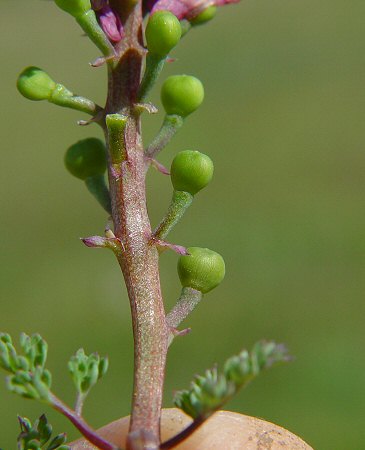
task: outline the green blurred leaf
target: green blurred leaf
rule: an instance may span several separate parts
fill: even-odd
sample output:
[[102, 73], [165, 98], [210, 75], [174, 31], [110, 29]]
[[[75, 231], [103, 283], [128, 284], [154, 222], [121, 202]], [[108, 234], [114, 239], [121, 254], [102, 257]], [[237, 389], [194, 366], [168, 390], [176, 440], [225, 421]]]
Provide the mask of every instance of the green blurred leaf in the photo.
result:
[[244, 350], [239, 354], [228, 359], [224, 365], [224, 371], [220, 375], [216, 367], [210, 370], [207, 370], [204, 376], [196, 376], [189, 390], [180, 391], [175, 394], [174, 401], [175, 405], [193, 418], [206, 418], [215, 411], [221, 408], [238, 390], [246, 385], [261, 372], [276, 364], [286, 362], [291, 359], [284, 345], [276, 343], [272, 341], [261, 341], [256, 343], [251, 352]]
[[[17, 417], [21, 428], [21, 432], [18, 437], [18, 450], [39, 450], [50, 440], [52, 432], [52, 427], [49, 423], [45, 415], [43, 415], [32, 425], [28, 418], [21, 417]], [[70, 450], [69, 446], [65, 445], [67, 438], [65, 433], [61, 433], [53, 438], [51, 442], [47, 445], [47, 450]]]

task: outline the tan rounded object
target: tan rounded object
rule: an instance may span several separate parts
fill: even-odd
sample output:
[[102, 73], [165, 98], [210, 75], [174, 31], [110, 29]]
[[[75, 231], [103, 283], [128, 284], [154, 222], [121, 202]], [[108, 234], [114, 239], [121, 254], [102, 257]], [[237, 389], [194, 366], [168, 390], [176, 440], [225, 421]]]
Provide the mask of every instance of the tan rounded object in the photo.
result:
[[[283, 428], [260, 419], [228, 411], [219, 411], [208, 420], [186, 440], [174, 448], [178, 450], [314, 450], [298, 437]], [[173, 408], [162, 410], [162, 442], [172, 437], [191, 423], [191, 418], [178, 409]], [[125, 441], [128, 430], [129, 417], [125, 417], [109, 424], [99, 430], [101, 436], [119, 446], [125, 449]], [[84, 440], [79, 440], [70, 445], [73, 450], [95, 450], [96, 447]]]

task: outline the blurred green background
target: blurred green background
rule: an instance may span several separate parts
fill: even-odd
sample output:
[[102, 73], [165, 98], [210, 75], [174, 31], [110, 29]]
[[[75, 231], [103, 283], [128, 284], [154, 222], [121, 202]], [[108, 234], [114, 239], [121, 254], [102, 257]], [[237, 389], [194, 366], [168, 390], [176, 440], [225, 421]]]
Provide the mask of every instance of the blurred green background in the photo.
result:
[[[264, 337], [286, 342], [297, 360], [267, 373], [229, 404], [228, 408], [275, 422], [304, 437], [316, 450], [365, 450], [365, 359], [364, 355], [365, 229], [365, 31], [364, 26], [365, 4], [364, 0], [244, 0], [241, 4], [222, 8], [214, 22], [191, 32], [172, 55], [179, 59], [164, 72], [196, 74], [206, 85], [206, 102], [189, 120], [160, 158], [167, 166], [176, 152], [186, 148], [202, 150], [213, 158], [216, 168], [214, 182], [198, 196], [192, 208], [170, 237], [179, 244], [211, 247], [224, 255], [227, 267], [226, 281], [207, 297], [187, 323], [194, 331], [173, 344], [168, 362], [165, 405], [170, 407], [173, 390], [187, 387], [193, 375]], [[104, 68], [92, 69], [87, 63], [99, 55], [70, 17], [58, 10], [50, 0], [0, 0], [1, 11], [1, 174], [0, 329], [17, 336], [21, 331], [42, 333], [50, 345], [49, 365], [54, 375], [54, 390], [69, 403], [73, 403], [73, 390], [66, 371], [67, 358], [79, 347], [109, 355], [111, 364], [108, 376], [94, 391], [86, 406], [86, 418], [96, 427], [129, 412], [132, 375], [132, 335], [126, 292], [112, 253], [83, 248], [78, 237], [101, 233], [107, 218], [77, 179], [71, 178], [62, 165], [65, 148], [80, 138], [101, 135], [96, 126], [80, 128], [75, 123], [83, 115], [42, 103], [32, 103], [21, 98], [15, 90], [15, 78], [24, 66], [37, 64], [74, 91], [103, 103], [106, 85]], [[17, 413], [34, 419], [45, 410], [42, 406], [9, 394], [2, 382], [0, 386], [0, 446], [5, 450], [16, 448]], [[149, 210], [156, 225], [169, 203], [171, 192], [169, 180], [152, 170], [149, 176]], [[168, 307], [172, 305], [180, 289], [175, 269], [176, 255], [165, 253], [161, 259], [163, 289]], [[72, 439], [78, 434], [56, 414], [46, 411], [58, 432], [67, 430]], [[144, 127], [146, 142], [151, 139], [162, 118], [145, 116]], [[157, 88], [153, 100], [160, 106]]]

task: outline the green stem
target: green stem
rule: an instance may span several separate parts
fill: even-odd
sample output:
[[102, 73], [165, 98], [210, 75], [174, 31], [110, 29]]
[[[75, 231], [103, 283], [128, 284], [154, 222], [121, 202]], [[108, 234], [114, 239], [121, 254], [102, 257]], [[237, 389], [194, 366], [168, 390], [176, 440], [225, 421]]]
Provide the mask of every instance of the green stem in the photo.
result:
[[78, 416], [82, 416], [82, 411], [84, 402], [86, 398], [86, 395], [85, 395], [80, 392], [79, 392], [77, 396], [77, 397], [74, 409], [76, 415]]
[[62, 84], [58, 83], [52, 93], [48, 101], [59, 106], [66, 107], [83, 112], [84, 112], [93, 116], [102, 111], [102, 108], [90, 100], [81, 96], [75, 95], [64, 86]]
[[150, 91], [154, 85], [158, 78], [164, 66], [166, 59], [165, 57], [161, 57], [150, 53], [148, 53], [146, 59], [146, 66], [143, 78], [141, 84], [138, 96], [140, 102], [144, 102], [146, 99]]
[[190, 287], [183, 287], [179, 298], [176, 304], [172, 309], [166, 316], [166, 320], [168, 324], [171, 328], [176, 328], [180, 325], [182, 321], [186, 319], [189, 315], [201, 301], [203, 296], [202, 292], [199, 291]]
[[98, 175], [91, 177], [87, 178], [85, 181], [86, 186], [89, 191], [109, 215], [111, 214], [111, 202], [109, 190], [106, 184], [104, 175], [100, 174], [102, 175]]
[[116, 170], [121, 163], [126, 160], [125, 135], [125, 130], [128, 118], [127, 116], [119, 114], [110, 114], [106, 116], [106, 123], [108, 131], [109, 147], [111, 162]]
[[159, 240], [164, 240], [172, 229], [180, 220], [188, 208], [192, 203], [193, 197], [190, 193], [182, 191], [174, 191], [170, 205], [167, 212], [165, 216], [158, 226], [154, 232], [153, 237]]
[[115, 53], [114, 48], [107, 37], [104, 32], [101, 28], [97, 21], [95, 13], [93, 10], [90, 10], [81, 16], [76, 18], [76, 20], [83, 30], [94, 44], [100, 49], [104, 56], [111, 56]]
[[182, 126], [184, 122], [183, 117], [176, 115], [166, 115], [163, 123], [156, 137], [148, 147], [145, 152], [146, 157], [153, 158], [169, 143], [172, 138], [176, 133]]

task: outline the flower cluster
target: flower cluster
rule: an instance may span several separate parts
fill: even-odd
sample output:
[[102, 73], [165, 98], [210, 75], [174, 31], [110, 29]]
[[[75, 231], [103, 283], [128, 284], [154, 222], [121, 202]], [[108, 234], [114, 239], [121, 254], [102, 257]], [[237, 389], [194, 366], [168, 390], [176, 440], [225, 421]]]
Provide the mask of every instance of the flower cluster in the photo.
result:
[[[145, 0], [143, 3], [144, 12], [153, 14], [158, 11], [168, 11], [175, 15], [180, 20], [185, 19], [189, 21], [193, 20], [200, 14], [211, 7], [222, 6], [231, 3], [236, 3], [240, 0]], [[122, 23], [118, 15], [113, 9], [108, 0], [91, 0], [91, 8], [95, 11], [99, 24], [111, 42], [115, 44], [121, 41], [124, 36], [124, 32]]]

